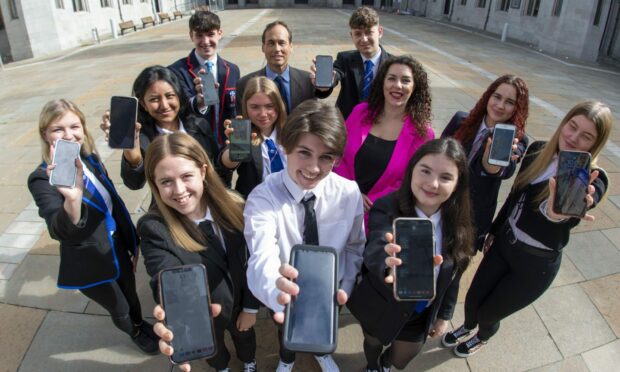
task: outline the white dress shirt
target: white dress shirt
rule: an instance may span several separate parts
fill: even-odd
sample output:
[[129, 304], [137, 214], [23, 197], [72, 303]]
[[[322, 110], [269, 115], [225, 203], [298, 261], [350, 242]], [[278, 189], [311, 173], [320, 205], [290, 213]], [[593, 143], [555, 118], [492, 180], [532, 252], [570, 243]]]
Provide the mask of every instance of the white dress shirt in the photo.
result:
[[377, 76], [381, 54], [381, 49], [379, 49], [377, 53], [372, 57], [371, 58], [367, 58], [360, 53], [364, 66], [365, 66], [365, 62], [368, 60], [372, 61], [373, 65], [373, 81], [376, 76]]
[[274, 311], [283, 311], [283, 306], [276, 301], [279, 291], [276, 287], [276, 279], [280, 277], [279, 270], [282, 263], [288, 263], [292, 246], [303, 243], [304, 219], [304, 207], [300, 202], [306, 193], [310, 192], [316, 196], [315, 209], [320, 245], [335, 248], [339, 256], [338, 279], [340, 288], [350, 295], [362, 263], [365, 238], [363, 223], [363, 206], [361, 194], [356, 183], [331, 172], [313, 190], [304, 190], [294, 183], [285, 170], [269, 176], [248, 195], [244, 212], [245, 220], [244, 233], [250, 254], [247, 272], [248, 286], [256, 298]]

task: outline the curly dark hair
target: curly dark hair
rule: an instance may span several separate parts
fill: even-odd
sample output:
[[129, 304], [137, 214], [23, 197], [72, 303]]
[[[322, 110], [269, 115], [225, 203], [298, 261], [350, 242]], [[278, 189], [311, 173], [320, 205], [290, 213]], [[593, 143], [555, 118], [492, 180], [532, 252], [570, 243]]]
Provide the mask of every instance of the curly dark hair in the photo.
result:
[[431, 116], [431, 107], [432, 101], [427, 74], [423, 67], [417, 60], [410, 56], [404, 55], [405, 56], [390, 57], [380, 65], [377, 76], [372, 83], [368, 99], [368, 109], [367, 120], [376, 124], [376, 119], [384, 112], [385, 99], [383, 91], [384, 82], [390, 67], [395, 64], [401, 64], [410, 68], [412, 72], [414, 83], [414, 89], [405, 107], [405, 114], [410, 116], [415, 125], [416, 130], [421, 137], [425, 138], [427, 129], [430, 124]]
[[487, 105], [491, 96], [501, 84], [509, 84], [515, 87], [517, 94], [515, 111], [513, 115], [507, 122], [514, 124], [516, 128], [516, 137], [520, 139], [525, 135], [525, 127], [529, 109], [529, 91], [524, 80], [517, 76], [509, 73], [498, 78], [492, 83], [488, 87], [469, 114], [463, 121], [459, 128], [454, 135], [454, 138], [464, 143], [472, 141], [475, 137], [483, 118], [487, 113]]

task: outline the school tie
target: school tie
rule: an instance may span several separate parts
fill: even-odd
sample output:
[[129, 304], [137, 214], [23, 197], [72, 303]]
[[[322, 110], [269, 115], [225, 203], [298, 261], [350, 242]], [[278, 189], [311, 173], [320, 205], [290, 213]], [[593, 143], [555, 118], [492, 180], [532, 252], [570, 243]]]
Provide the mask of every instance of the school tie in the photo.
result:
[[286, 108], [287, 114], [291, 113], [290, 112], [290, 107], [287, 92], [286, 94], [285, 84], [284, 80], [281, 75], [277, 75], [274, 80], [277, 86], [281, 96]]
[[213, 248], [226, 262], [226, 252], [224, 248], [221, 243], [220, 238], [216, 235], [212, 225], [211, 221], [207, 220], [200, 222], [198, 226], [201, 231], [204, 235], [207, 242], [208, 247]]
[[366, 60], [364, 63], [365, 67], [364, 74], [362, 94], [361, 99], [365, 101], [368, 97], [373, 79], [373, 69], [374, 63], [370, 60]]
[[213, 68], [213, 62], [211, 61], [206, 61], [207, 72], [210, 73], [212, 72]]
[[491, 130], [490, 128], [485, 127], [475, 139], [472, 145], [472, 147], [468, 155], [468, 163], [471, 163], [477, 152], [478, 152], [482, 145], [483, 141], [484, 141]]
[[268, 154], [270, 162], [270, 169], [271, 173], [279, 172], [284, 168], [283, 163], [279, 154], [279, 152], [275, 144], [271, 138], [264, 139], [268, 149]]
[[318, 235], [318, 231], [315, 211], [314, 206], [316, 198], [314, 194], [306, 199], [302, 199], [301, 203], [303, 204], [305, 210], [304, 219], [304, 234], [303, 232], [304, 243], [310, 245], [319, 245]]
[[415, 312], [418, 313], [422, 313], [426, 308], [428, 304], [428, 302], [427, 300], [417, 301], [415, 308]]

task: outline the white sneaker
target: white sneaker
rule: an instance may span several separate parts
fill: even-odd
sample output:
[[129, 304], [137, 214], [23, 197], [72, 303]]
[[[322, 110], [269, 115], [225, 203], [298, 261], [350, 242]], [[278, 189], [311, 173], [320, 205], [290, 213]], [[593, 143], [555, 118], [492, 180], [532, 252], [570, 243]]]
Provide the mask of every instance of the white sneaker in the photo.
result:
[[339, 372], [339, 368], [333, 359], [331, 355], [327, 354], [326, 355], [320, 356], [314, 355], [314, 357], [320, 365], [322, 372]]
[[294, 362], [292, 363], [285, 363], [281, 360], [279, 360], [276, 370], [276, 372], [290, 372], [293, 370]]

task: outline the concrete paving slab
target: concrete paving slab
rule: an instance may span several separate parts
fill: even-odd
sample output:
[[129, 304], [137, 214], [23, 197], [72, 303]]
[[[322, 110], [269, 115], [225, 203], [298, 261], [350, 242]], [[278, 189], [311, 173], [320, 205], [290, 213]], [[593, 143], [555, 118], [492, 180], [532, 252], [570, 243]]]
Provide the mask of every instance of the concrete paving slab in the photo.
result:
[[591, 372], [604, 372], [617, 370], [620, 365], [620, 340], [615, 340], [615, 341], [583, 354], [583, 357], [588, 367]]
[[549, 290], [540, 298], [533, 305], [546, 327], [546, 328], [564, 357], [569, 357], [602, 345], [615, 339], [615, 335], [601, 315], [583, 290], [579, 285], [568, 285]]
[[591, 231], [593, 232], [577, 233], [572, 235], [568, 245], [564, 248], [565, 254], [569, 256], [572, 261], [582, 274], [587, 280], [613, 274], [620, 272], [620, 252], [602, 232], [598, 231]]
[[42, 231], [46, 229], [46, 224], [42, 221], [34, 222], [14, 221], [9, 225], [4, 233], [16, 234], [39, 235]]
[[51, 238], [47, 232], [42, 233], [39, 239], [31, 249], [30, 248], [29, 254], [34, 255], [52, 255], [59, 256], [60, 251], [59, 248], [59, 242]]
[[56, 286], [59, 257], [55, 256], [33, 255], [28, 255], [20, 265], [9, 282], [7, 284], [4, 302], [17, 305], [37, 308], [73, 312], [83, 312], [87, 305], [88, 299], [77, 291], [73, 291], [60, 289]]
[[92, 315], [66, 313], [52, 311], [47, 315], [31, 345], [29, 350], [20, 367], [20, 371], [119, 371], [169, 371], [169, 362], [163, 355], [153, 356], [145, 355], [134, 345], [129, 336], [114, 327], [109, 317]]
[[616, 207], [620, 208], [620, 195], [612, 195], [608, 197], [608, 200], [613, 203]]
[[4, 263], [0, 262], [0, 280], [10, 280], [13, 275], [17, 267], [17, 264], [9, 263]]
[[36, 243], [40, 236], [36, 235], [12, 234], [5, 233], [0, 236], [0, 246], [3, 247], [29, 249]]
[[2, 329], [2, 334], [9, 337], [0, 337], [0, 349], [3, 351], [0, 354], [0, 369], [7, 371], [16, 371], [19, 367], [22, 360], [27, 352], [30, 345], [37, 331], [47, 312], [46, 311], [3, 304], [0, 304], [0, 329]]
[[440, 338], [433, 339], [428, 337], [427, 342], [420, 354], [413, 359], [404, 371], [431, 371], [435, 372], [466, 371], [470, 370], [466, 359], [455, 357], [451, 349], [448, 349], [442, 346]]
[[583, 283], [581, 283], [581, 286], [590, 298], [599, 311], [603, 316], [618, 338], [620, 336], [620, 312], [618, 311], [620, 308], [620, 297], [617, 295], [620, 294], [620, 274], [617, 274]]
[[0, 231], [4, 231], [14, 220], [17, 214], [13, 213], [0, 213]]
[[25, 210], [16, 216], [15, 221], [20, 222], [44, 222], [44, 221], [38, 214], [38, 210]]
[[620, 250], [620, 228], [612, 228], [614, 229], [610, 229], [602, 230], [601, 232], [611, 241], [614, 246]]
[[559, 271], [551, 286], [552, 288], [569, 284], [579, 283], [585, 280], [583, 276], [572, 262], [568, 255], [563, 255], [561, 266]]
[[577, 355], [567, 359], [541, 367], [530, 370], [528, 372], [590, 372], [586, 364], [581, 355]]
[[12, 248], [0, 247], [0, 262], [17, 264], [23, 261], [23, 260], [29, 251], [28, 249]]

